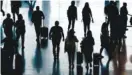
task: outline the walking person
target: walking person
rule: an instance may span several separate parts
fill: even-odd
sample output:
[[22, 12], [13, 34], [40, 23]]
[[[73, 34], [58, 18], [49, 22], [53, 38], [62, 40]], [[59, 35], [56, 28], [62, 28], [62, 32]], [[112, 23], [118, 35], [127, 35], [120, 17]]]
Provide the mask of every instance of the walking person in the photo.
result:
[[25, 20], [24, 22], [23, 17], [20, 13], [18, 16], [18, 19], [15, 24], [17, 37], [16, 38], [17, 43], [21, 35], [22, 41], [22, 49], [26, 48], [24, 47], [25, 35]]
[[[127, 30], [127, 20], [128, 20], [127, 14], [128, 16], [127, 3], [123, 3], [123, 6], [121, 7], [121, 9], [120, 9], [120, 15], [121, 15], [122, 21], [124, 21], [122, 22], [123, 23], [124, 29], [126, 31]], [[125, 38], [127, 37], [124, 35]], [[125, 33], [127, 33], [125, 32]]]
[[15, 20], [15, 14], [16, 14], [18, 18], [19, 13], [19, 10], [21, 6], [21, 1], [11, 1], [11, 11], [13, 15], [13, 19], [15, 23], [16, 18]]
[[11, 18], [10, 14], [8, 12], [7, 16], [8, 17], [4, 20], [2, 25], [3, 25], [5, 36], [6, 34], [6, 38], [9, 37], [7, 38], [12, 38], [13, 36], [12, 28], [14, 23], [12, 19]]
[[89, 31], [87, 32], [87, 36], [82, 40], [81, 45], [81, 49], [83, 54], [84, 54], [86, 64], [86, 68], [88, 71], [88, 68], [92, 67], [92, 57], [93, 49], [94, 43], [95, 45], [94, 39], [92, 35], [92, 33], [93, 32]]
[[67, 37], [65, 41], [65, 53], [66, 51], [68, 55], [69, 65], [69, 69], [73, 69], [74, 67], [75, 54], [75, 50], [76, 48], [75, 43], [79, 41], [78, 40], [76, 36], [74, 35], [75, 31], [72, 29], [70, 30], [69, 31]]
[[42, 11], [41, 12], [39, 6], [37, 6], [36, 9], [37, 10], [33, 12], [32, 17], [32, 21], [34, 24], [35, 29], [36, 33], [37, 40], [36, 38], [37, 43], [39, 43], [39, 42], [40, 38], [39, 40], [40, 36], [40, 31], [42, 23], [42, 18], [44, 21], [45, 17]]
[[84, 35], [86, 38], [86, 32], [90, 30], [90, 23], [92, 19], [92, 22], [94, 22], [93, 19], [91, 9], [89, 6], [89, 4], [90, 3], [86, 2], [84, 7], [82, 11], [82, 14], [84, 26]]
[[68, 9], [67, 12], [68, 22], [69, 20], [68, 30], [68, 32], [71, 27], [72, 24], [72, 29], [74, 29], [75, 21], [76, 19], [77, 21], [77, 7], [75, 5], [75, 1], [72, 1], [71, 4]]
[[104, 49], [106, 50], [108, 55], [109, 59], [107, 63], [108, 65], [109, 63], [112, 58], [112, 51], [110, 49], [110, 40], [108, 28], [108, 23], [106, 22], [105, 21], [102, 25], [100, 38], [101, 42], [100, 54], [102, 57], [102, 53]]
[[49, 33], [49, 39], [53, 40], [52, 41], [53, 49], [53, 53], [54, 59], [58, 59], [59, 58], [60, 46], [61, 39], [62, 37], [64, 42], [64, 36], [63, 29], [60, 25], [59, 27], [59, 21], [55, 21], [55, 26], [52, 27]]

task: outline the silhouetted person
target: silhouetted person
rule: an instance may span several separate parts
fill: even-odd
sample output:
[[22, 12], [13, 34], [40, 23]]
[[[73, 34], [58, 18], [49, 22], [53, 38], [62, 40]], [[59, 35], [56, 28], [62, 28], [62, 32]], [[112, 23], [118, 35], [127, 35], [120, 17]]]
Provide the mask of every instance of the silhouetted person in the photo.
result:
[[75, 46], [76, 48], [75, 43], [79, 41], [78, 40], [76, 36], [74, 35], [75, 31], [72, 29], [70, 30], [69, 31], [67, 37], [65, 41], [65, 52], [69, 53], [68, 54], [69, 65], [69, 69], [73, 69], [74, 68], [74, 64], [75, 54], [75, 48], [76, 50]]
[[13, 17], [14, 23], [16, 19], [15, 18], [15, 13], [18, 17], [19, 13], [19, 9], [21, 6], [21, 1], [11, 1], [11, 11], [13, 15]]
[[72, 1], [70, 6], [69, 7], [67, 11], [67, 15], [69, 23], [68, 28], [68, 32], [71, 27], [71, 23], [72, 25], [72, 29], [74, 29], [75, 22], [75, 18], [77, 21], [77, 9], [75, 5], [75, 1]]
[[89, 67], [92, 67], [92, 57], [93, 49], [94, 43], [95, 45], [94, 39], [92, 35], [92, 33], [93, 32], [89, 31], [87, 32], [87, 36], [82, 40], [81, 45], [81, 49], [83, 54], [84, 54], [86, 65], [86, 66], [87, 71]]
[[[2, 53], [3, 51], [7, 53], [3, 55], [5, 56], [2, 57], [3, 60], [1, 61], [5, 63], [3, 63], [3, 67], [4, 67], [8, 66], [8, 70], [7, 73], [10, 73], [13, 69], [13, 56], [16, 49], [16, 45], [15, 40], [14, 40], [11, 38], [6, 38], [0, 42], [5, 44], [4, 45], [4, 46], [2, 50], [3, 50]], [[5, 62], [5, 60], [6, 60], [6, 61]], [[9, 64], [6, 64], [7, 63]]]
[[89, 6], [89, 4], [90, 3], [86, 2], [84, 7], [82, 11], [82, 14], [84, 26], [84, 35], [86, 38], [86, 32], [90, 30], [90, 26], [91, 18], [93, 23], [93, 19], [91, 10]]
[[119, 15], [118, 9], [114, 2], [112, 1], [110, 1], [110, 3], [107, 7], [108, 21], [108, 25], [110, 22], [110, 35], [112, 38], [115, 31], [115, 27], [116, 23], [117, 19], [116, 21], [118, 15]]
[[63, 36], [63, 42], [64, 40], [64, 35], [62, 27], [59, 26], [59, 21], [55, 21], [55, 26], [52, 27], [49, 34], [49, 39], [53, 40], [52, 41], [53, 49], [53, 54], [54, 58], [59, 58], [60, 46], [61, 39]]
[[13, 24], [14, 24], [12, 19], [9, 17], [11, 17], [9, 13], [7, 14], [7, 18], [4, 20], [2, 25], [3, 25], [5, 35], [7, 36], [5, 37], [12, 38], [13, 37], [13, 33], [12, 30]]
[[[125, 30], [127, 30], [127, 24], [128, 16], [127, 18], [128, 12], [127, 7], [127, 3], [123, 3], [123, 5], [120, 10], [120, 13], [121, 17], [123, 20], [122, 21], [124, 22], [122, 22]], [[126, 37], [125, 34], [124, 37]]]
[[39, 42], [40, 35], [40, 31], [42, 22], [42, 18], [44, 21], [45, 17], [42, 11], [41, 12], [39, 6], [37, 6], [36, 9], [37, 10], [33, 12], [32, 17], [32, 21], [34, 24], [36, 33], [36, 37], [37, 37], [36, 41]]
[[112, 57], [111, 58], [112, 52], [110, 50], [110, 40], [108, 28], [108, 23], [104, 22], [102, 25], [100, 38], [101, 42], [101, 44], [100, 55], [103, 56], [101, 55], [103, 50], [105, 49], [107, 51], [108, 55], [109, 59], [108, 57], [109, 60], [107, 61], [110, 61]]
[[20, 13], [18, 16], [18, 19], [15, 24], [16, 28], [16, 32], [17, 36], [16, 39], [17, 43], [20, 37], [21, 35], [22, 43], [22, 49], [24, 49], [24, 45], [25, 37], [25, 20], [24, 22], [23, 17]]
[[101, 39], [101, 46], [100, 53], [101, 55], [104, 48], [108, 51], [107, 52], [109, 52], [108, 49], [109, 51], [109, 34], [108, 27], [108, 23], [104, 22], [102, 25], [101, 32], [100, 41]]
[[1, 0], [0, 3], [1, 4], [0, 9], [2, 13], [3, 16], [5, 16], [5, 13], [2, 7], [3, 7], [3, 0]]

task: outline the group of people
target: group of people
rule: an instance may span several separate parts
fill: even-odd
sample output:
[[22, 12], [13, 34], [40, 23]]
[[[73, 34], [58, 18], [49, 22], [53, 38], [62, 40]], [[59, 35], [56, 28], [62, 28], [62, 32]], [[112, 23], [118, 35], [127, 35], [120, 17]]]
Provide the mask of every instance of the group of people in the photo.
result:
[[[105, 6], [104, 12], [107, 18], [105, 19], [107, 19], [103, 24], [101, 30], [101, 37], [100, 35], [101, 41], [101, 45], [100, 54], [101, 54], [104, 47], [107, 51], [109, 55], [110, 60], [112, 59], [112, 55], [111, 44], [121, 43], [120, 42], [120, 40], [125, 37], [125, 33], [127, 29], [127, 17], [128, 13], [127, 8], [127, 3], [123, 3], [123, 5], [120, 10], [120, 15], [119, 12], [118, 8], [115, 1], [110, 1], [108, 5]], [[68, 22], [69, 20], [68, 30], [66, 39], [65, 39], [64, 38], [63, 28], [60, 26], [59, 25], [59, 21], [55, 21], [55, 26], [53, 26], [50, 30], [49, 35], [49, 39], [53, 40], [52, 41], [53, 47], [53, 53], [54, 59], [58, 59], [59, 58], [60, 46], [61, 38], [63, 38], [63, 42], [65, 40], [65, 43], [64, 51], [68, 53], [69, 67], [73, 69], [74, 67], [74, 63], [76, 46], [76, 42], [80, 42], [79, 41], [75, 35], [74, 27], [75, 23], [75, 20], [77, 20], [77, 8], [75, 5], [75, 1], [72, 1], [71, 4], [68, 9], [67, 12]], [[11, 41], [11, 38], [13, 41], [13, 27], [15, 27], [16, 38], [15, 38], [17, 42], [18, 42], [20, 35], [22, 39], [22, 47], [24, 50], [24, 39], [26, 30], [25, 27], [25, 21], [23, 18], [22, 14], [19, 13], [19, 7], [22, 5], [18, 2], [14, 1], [12, 3], [13, 20], [12, 20], [10, 15], [8, 12], [7, 17], [3, 22], [3, 26], [6, 37], [4, 40], [7, 39], [7, 41]], [[81, 51], [84, 55], [86, 62], [86, 68], [88, 68], [88, 63], [91, 67], [93, 49], [94, 43], [95, 45], [94, 39], [92, 35], [92, 31], [90, 29], [90, 23], [91, 21], [94, 22], [92, 15], [92, 11], [91, 10], [88, 2], [86, 2], [84, 7], [82, 11], [82, 18], [84, 26], [84, 38], [81, 43]], [[37, 40], [36, 38], [37, 43], [39, 43], [41, 35], [40, 31], [41, 29], [42, 22], [45, 18], [45, 16], [44, 14], [40, 9], [38, 5], [36, 8], [36, 11], [33, 11], [31, 20], [34, 24]], [[16, 12], [17, 16], [18, 14], [18, 20], [16, 21], [14, 16]], [[110, 23], [110, 37], [109, 34], [108, 26]], [[17, 5], [18, 7], [15, 6]], [[72, 24], [72, 28], [71, 26]]]

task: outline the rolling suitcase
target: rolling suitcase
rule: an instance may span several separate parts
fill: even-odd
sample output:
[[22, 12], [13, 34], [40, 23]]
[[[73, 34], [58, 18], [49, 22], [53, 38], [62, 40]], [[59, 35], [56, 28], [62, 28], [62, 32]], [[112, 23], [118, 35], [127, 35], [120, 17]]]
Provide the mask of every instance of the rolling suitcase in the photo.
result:
[[44, 22], [42, 21], [41, 34], [41, 38], [46, 39], [48, 39], [48, 27], [44, 26]]
[[102, 58], [100, 55], [100, 53], [94, 53], [93, 56], [93, 75], [99, 75], [99, 70], [100, 68], [99, 69], [100, 65], [100, 61]]
[[81, 52], [77, 52], [77, 65], [81, 65], [83, 62], [83, 54]]

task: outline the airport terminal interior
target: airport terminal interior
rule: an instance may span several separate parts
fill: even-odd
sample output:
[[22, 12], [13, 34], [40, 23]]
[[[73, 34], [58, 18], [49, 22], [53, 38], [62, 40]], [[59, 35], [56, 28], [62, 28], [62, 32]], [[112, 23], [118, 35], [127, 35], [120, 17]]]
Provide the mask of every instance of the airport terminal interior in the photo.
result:
[[[132, 25], [130, 24], [130, 20], [132, 13], [132, 1], [130, 0], [117, 0], [119, 8], [119, 10], [122, 6], [124, 1], [125, 2], [127, 3], [128, 14], [129, 12], [128, 18], [126, 36], [127, 37], [123, 39], [121, 50], [122, 48], [122, 52], [119, 55], [115, 54], [115, 58], [111, 60], [109, 64], [109, 68], [106, 67], [108, 59], [108, 55], [105, 49], [103, 50], [102, 54], [103, 58], [101, 59], [102, 63], [99, 64], [98, 73], [94, 73], [97, 71], [94, 71], [93, 67], [89, 68], [88, 72], [85, 67], [85, 62], [83, 59], [83, 63], [78, 67], [76, 63], [77, 63], [77, 56], [75, 53], [75, 63], [74, 61], [75, 66], [73, 70], [69, 70], [68, 56], [66, 52], [65, 54], [64, 47], [65, 41], [61, 40], [60, 47], [59, 59], [55, 62], [52, 50], [53, 46], [52, 47], [52, 42], [49, 38], [46, 40], [42, 40], [41, 43], [41, 47], [38, 48], [36, 40], [36, 35], [34, 25], [35, 24], [31, 22], [32, 11], [30, 11], [30, 8], [28, 2], [30, 3], [31, 0], [21, 0], [22, 5], [21, 6], [18, 13], [22, 14], [23, 18], [25, 21], [25, 30], [26, 28], [25, 37], [25, 47], [23, 50], [21, 47], [21, 38], [19, 41], [19, 45], [18, 43], [19, 48], [18, 51], [19, 57], [16, 56], [18, 55], [14, 55], [13, 60], [13, 71], [17, 71], [16, 68], [16, 64], [20, 66], [21, 66], [21, 74], [16, 74], [18, 75], [131, 75], [132, 73]], [[82, 10], [85, 4], [85, 2], [88, 2], [91, 9], [94, 21], [94, 23], [90, 23], [91, 30], [95, 43], [93, 47], [93, 55], [94, 53], [98, 53], [100, 52], [101, 44], [100, 37], [101, 31], [101, 27], [105, 19], [104, 9], [105, 5], [105, 0], [73, 0], [75, 1], [75, 5], [77, 8], [77, 14], [78, 18], [75, 22], [75, 29], [74, 27], [75, 34], [78, 39], [79, 43], [76, 43], [76, 52], [81, 51], [80, 44], [83, 38], [84, 38], [84, 34], [82, 16]], [[49, 29], [47, 30], [50, 31], [51, 27], [55, 25], [55, 21], [59, 21], [59, 26], [63, 27], [64, 37], [66, 40], [68, 28], [68, 23], [67, 12], [68, 8], [71, 4], [71, 0], [32, 0], [34, 4], [33, 7], [34, 12], [36, 10], [36, 6], [39, 6], [41, 11], [44, 13], [45, 17], [44, 21], [42, 24]], [[4, 29], [2, 27], [3, 20], [6, 18], [7, 13], [11, 14], [11, 18], [13, 18], [13, 16], [11, 12], [11, 1], [9, 0], [3, 0], [3, 5], [2, 9], [4, 10], [5, 14], [5, 16], [2, 15], [2, 12], [0, 12], [0, 32], [1, 34], [0, 37], [2, 41], [5, 37]], [[5, 45], [1, 43], [1, 49]], [[17, 60], [22, 59], [21, 61], [16, 62], [16, 58]], [[0, 74], [3, 75], [11, 75], [9, 74]], [[15, 15], [17, 21], [17, 14], [16, 16]], [[4, 67], [1, 67], [1, 71], [2, 69]], [[7, 66], [5, 65], [0, 65], [3, 66]], [[2, 50], [1, 53], [2, 55]], [[119, 59], [117, 58], [120, 57]]]

